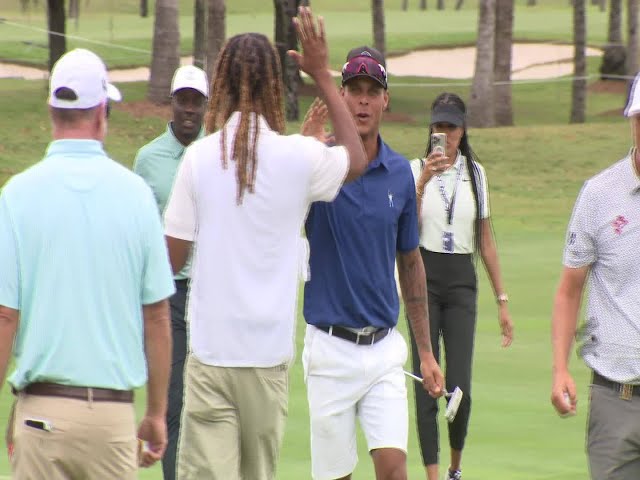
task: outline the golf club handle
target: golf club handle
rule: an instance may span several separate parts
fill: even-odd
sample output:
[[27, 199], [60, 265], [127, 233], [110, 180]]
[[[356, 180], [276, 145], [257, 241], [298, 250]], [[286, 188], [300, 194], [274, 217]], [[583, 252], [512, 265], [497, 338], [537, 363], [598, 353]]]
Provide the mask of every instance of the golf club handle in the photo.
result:
[[[412, 378], [416, 381], [422, 384], [423, 383], [423, 379], [405, 370], [404, 372], [405, 374], [406, 375]], [[452, 394], [446, 391], [448, 390], [444, 389], [444, 396], [446, 397], [450, 397]]]

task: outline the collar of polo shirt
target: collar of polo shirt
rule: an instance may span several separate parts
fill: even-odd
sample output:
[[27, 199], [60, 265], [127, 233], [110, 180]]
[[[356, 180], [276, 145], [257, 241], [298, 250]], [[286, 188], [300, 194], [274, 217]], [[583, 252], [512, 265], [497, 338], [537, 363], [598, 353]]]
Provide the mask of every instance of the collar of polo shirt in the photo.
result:
[[637, 147], [632, 147], [629, 153], [629, 156], [631, 164], [632, 179], [631, 181], [632, 189], [632, 193], [640, 193], [640, 172], [638, 168], [638, 162], [636, 159], [636, 155], [638, 155]]

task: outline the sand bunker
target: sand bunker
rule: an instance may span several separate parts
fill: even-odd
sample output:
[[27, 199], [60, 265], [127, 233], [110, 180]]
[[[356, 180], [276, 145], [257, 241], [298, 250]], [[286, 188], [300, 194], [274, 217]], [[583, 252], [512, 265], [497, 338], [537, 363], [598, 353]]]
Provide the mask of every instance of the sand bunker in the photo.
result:
[[[387, 65], [389, 73], [396, 76], [436, 77], [454, 79], [469, 79], [473, 77], [475, 58], [475, 47], [423, 50], [415, 51], [405, 55], [388, 58]], [[528, 44], [513, 44], [512, 73], [512, 80], [521, 80], [555, 78], [571, 74], [573, 70], [573, 45], [563, 45], [526, 43]], [[0, 78], [42, 79], [47, 77], [47, 72], [36, 68], [4, 63], [0, 63]], [[110, 79], [115, 83], [138, 81], [146, 81], [149, 77], [149, 70], [146, 66], [132, 69], [110, 70]], [[586, 56], [601, 56], [601, 50], [593, 48], [587, 48]], [[181, 58], [182, 65], [191, 63], [191, 57]], [[333, 74], [339, 75], [338, 71]]]

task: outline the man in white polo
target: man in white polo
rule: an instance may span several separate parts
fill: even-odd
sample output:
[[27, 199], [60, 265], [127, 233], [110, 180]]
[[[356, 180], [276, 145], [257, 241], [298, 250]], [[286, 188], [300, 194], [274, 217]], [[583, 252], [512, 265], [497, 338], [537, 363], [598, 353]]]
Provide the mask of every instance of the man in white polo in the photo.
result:
[[[592, 370], [592, 377], [587, 434], [587, 448], [591, 478], [595, 480], [640, 480], [640, 154], [640, 88], [637, 76], [625, 114], [629, 117], [633, 133], [634, 146], [626, 157], [587, 181], [578, 196], [569, 225], [564, 254], [564, 265], [556, 295], [552, 321], [553, 361], [553, 382], [551, 400], [557, 412], [564, 416], [575, 414], [577, 403], [576, 386], [567, 366], [574, 335], [578, 336], [580, 356]], [[577, 330], [577, 319], [585, 284], [588, 284], [588, 300], [585, 325]]]
[[364, 170], [367, 161], [353, 118], [342, 101], [328, 69], [328, 54], [323, 29], [315, 30], [310, 10], [304, 9], [300, 40], [305, 55], [296, 57], [302, 69], [314, 79], [327, 104], [335, 128], [338, 147], [328, 147], [313, 138], [284, 135], [283, 87], [278, 52], [264, 35], [251, 33], [231, 37], [220, 53], [209, 106], [207, 127], [211, 134], [189, 146], [180, 167], [165, 216], [165, 228], [174, 272], [181, 268], [193, 242], [194, 252], [188, 310], [190, 352], [185, 370], [185, 397], [178, 455], [178, 479], [268, 480], [274, 478], [287, 413], [288, 395], [288, 366], [294, 355], [294, 335], [299, 277], [306, 264], [306, 242], [300, 235], [310, 202], [332, 200], [345, 180], [356, 179]]
[[119, 100], [119, 92], [108, 83], [106, 68], [100, 58], [88, 50], [76, 49], [62, 56], [51, 71], [49, 105], [53, 138], [43, 160], [7, 182], [0, 197], [0, 385], [4, 381], [12, 350], [15, 357], [15, 369], [8, 381], [17, 397], [13, 430], [15, 448], [11, 463], [14, 480], [42, 479], [53, 480], [120, 480], [137, 478], [138, 456], [133, 391], [147, 383], [147, 406], [137, 436], [149, 444], [141, 459], [144, 467], [162, 458], [166, 443], [165, 412], [171, 353], [168, 298], [174, 290], [161, 224], [152, 192], [141, 178], [108, 157], [102, 146], [107, 130], [108, 100]]

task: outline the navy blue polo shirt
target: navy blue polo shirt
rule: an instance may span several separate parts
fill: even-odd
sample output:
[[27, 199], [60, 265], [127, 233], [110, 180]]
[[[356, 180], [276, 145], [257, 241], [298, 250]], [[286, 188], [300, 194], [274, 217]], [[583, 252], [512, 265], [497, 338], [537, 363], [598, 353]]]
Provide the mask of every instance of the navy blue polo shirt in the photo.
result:
[[377, 156], [369, 165], [365, 174], [358, 179], [343, 186], [334, 202], [316, 202], [312, 204], [306, 223], [306, 232], [310, 247], [310, 280], [306, 283], [304, 293], [304, 316], [308, 324], [319, 326], [336, 325], [355, 328], [370, 326], [388, 328], [396, 325], [399, 312], [399, 302], [394, 275], [396, 251], [405, 252], [418, 248], [419, 239], [415, 187], [409, 161], [392, 150], [379, 138]]

